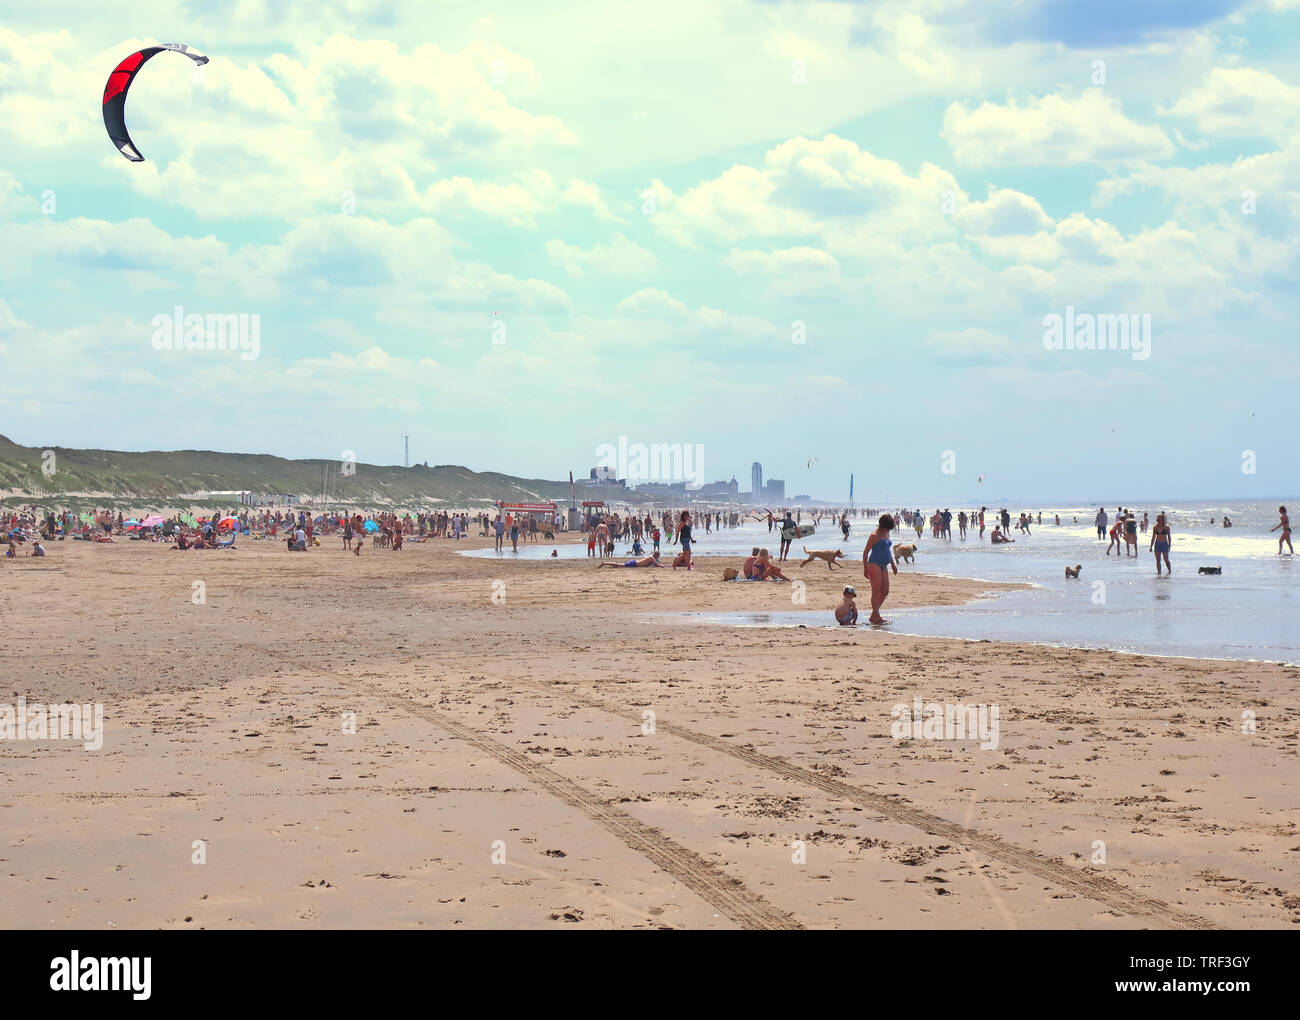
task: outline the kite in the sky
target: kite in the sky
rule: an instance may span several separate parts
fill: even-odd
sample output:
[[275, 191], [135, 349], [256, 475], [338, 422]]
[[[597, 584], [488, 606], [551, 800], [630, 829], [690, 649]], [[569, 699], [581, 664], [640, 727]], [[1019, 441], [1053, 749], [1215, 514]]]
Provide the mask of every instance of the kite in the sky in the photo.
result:
[[815, 461], [819, 459], [818, 457], [810, 457], [807, 462], [807, 468], [811, 470], [811, 464]]
[[987, 476], [985, 475], [979, 475], [977, 480], [979, 485], [983, 485], [984, 481]]
[[124, 115], [127, 93], [139, 70], [147, 61], [160, 52], [169, 51], [180, 53], [188, 57], [201, 67], [208, 62], [209, 57], [190, 51], [185, 44], [171, 43], [146, 48], [130, 55], [120, 62], [108, 78], [103, 97], [103, 117], [108, 134], [123, 156], [132, 162], [143, 162], [144, 158], [133, 143], [126, 128]]

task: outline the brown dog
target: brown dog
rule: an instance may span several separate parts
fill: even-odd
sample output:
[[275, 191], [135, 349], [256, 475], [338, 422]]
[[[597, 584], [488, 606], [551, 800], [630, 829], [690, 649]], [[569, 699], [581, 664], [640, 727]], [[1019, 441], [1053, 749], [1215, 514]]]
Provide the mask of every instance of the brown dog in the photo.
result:
[[814, 561], [819, 559], [827, 563], [828, 570], [834, 567], [838, 558], [842, 558], [845, 554], [840, 550], [816, 550], [810, 551], [803, 547], [803, 550], [807, 557], [800, 566], [803, 567]]
[[1081, 571], [1081, 565], [1077, 565], [1073, 568], [1066, 566], [1065, 569], [1065, 577], [1068, 579], [1072, 578], [1074, 579], [1078, 579]]
[[901, 562], [905, 559], [910, 563], [914, 563], [914, 556], [917, 548], [915, 544], [894, 545], [893, 550], [896, 560]]

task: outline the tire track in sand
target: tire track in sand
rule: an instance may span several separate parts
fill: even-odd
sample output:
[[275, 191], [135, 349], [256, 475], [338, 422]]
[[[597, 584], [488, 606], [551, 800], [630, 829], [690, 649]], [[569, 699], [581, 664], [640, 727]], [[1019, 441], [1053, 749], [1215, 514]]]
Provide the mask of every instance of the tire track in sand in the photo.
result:
[[781, 930], [802, 929], [803, 925], [712, 863], [559, 773], [532, 760], [523, 753], [439, 711], [392, 694], [370, 684], [302, 660], [272, 652], [263, 646], [243, 645], [246, 649], [281, 660], [302, 670], [336, 680], [348, 688], [431, 723], [509, 767], [562, 802], [579, 811], [744, 928], [754, 930]]
[[[1159, 899], [1143, 895], [1106, 876], [1092, 874], [990, 834], [948, 820], [872, 790], [824, 776], [786, 761], [659, 718], [655, 722], [656, 729], [821, 791], [961, 845], [1012, 866], [1034, 874], [1064, 888], [1129, 915], [1145, 917], [1173, 928], [1214, 929], [1218, 927], [1205, 919], [1179, 910]], [[639, 724], [643, 721], [639, 713], [612, 706], [569, 689], [564, 693], [589, 706]]]

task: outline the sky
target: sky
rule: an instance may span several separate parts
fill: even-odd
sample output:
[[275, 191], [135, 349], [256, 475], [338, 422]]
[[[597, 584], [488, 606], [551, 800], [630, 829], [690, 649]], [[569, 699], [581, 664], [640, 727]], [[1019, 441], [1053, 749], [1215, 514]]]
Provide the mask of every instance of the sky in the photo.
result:
[[[3, 13], [0, 44], [0, 432], [25, 445], [130, 449], [212, 449], [400, 465], [407, 432], [412, 460], [537, 477], [585, 476], [609, 447], [681, 444], [700, 478], [749, 480], [753, 460], [795, 492], [845, 502], [852, 474], [857, 504], [1073, 499], [1086, 503], [1209, 497], [1271, 498], [1292, 492], [1297, 462], [1288, 397], [1300, 381], [1296, 360], [1300, 224], [1300, 0], [784, 2], [780, 0], [558, 0], [552, 3], [235, 0], [113, 5], [47, 0]], [[203, 69], [169, 52], [147, 63], [129, 91], [126, 122], [146, 162], [128, 163], [106, 136], [100, 102], [109, 71], [135, 48], [180, 41], [211, 58]], [[186, 316], [249, 316], [244, 350], [166, 349], [177, 307]], [[1052, 344], [1054, 315], [1086, 344], [1093, 323], [1136, 328], [1115, 350]]]

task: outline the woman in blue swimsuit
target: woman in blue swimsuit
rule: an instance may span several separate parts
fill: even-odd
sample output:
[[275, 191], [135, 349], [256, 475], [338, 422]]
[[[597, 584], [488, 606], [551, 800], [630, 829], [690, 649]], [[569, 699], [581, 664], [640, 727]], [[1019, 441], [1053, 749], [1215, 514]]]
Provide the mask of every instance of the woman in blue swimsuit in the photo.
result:
[[864, 575], [869, 581], [872, 589], [870, 622], [877, 625], [889, 623], [880, 616], [880, 608], [888, 595], [890, 586], [889, 569], [897, 574], [897, 564], [892, 552], [892, 541], [889, 536], [895, 525], [891, 515], [885, 514], [879, 518], [878, 527], [869, 537], [863, 555]]

